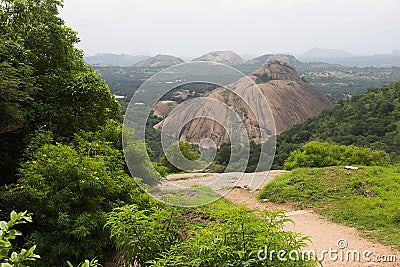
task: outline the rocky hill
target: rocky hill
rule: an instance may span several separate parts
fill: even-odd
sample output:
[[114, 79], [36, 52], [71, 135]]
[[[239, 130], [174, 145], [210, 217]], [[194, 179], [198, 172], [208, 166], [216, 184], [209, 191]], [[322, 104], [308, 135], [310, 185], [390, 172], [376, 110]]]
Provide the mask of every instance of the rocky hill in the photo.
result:
[[148, 59], [142, 61], [134, 65], [135, 67], [142, 68], [167, 68], [174, 65], [183, 63], [185, 62], [181, 59], [170, 55], [162, 55], [160, 54], [155, 56]]
[[[253, 110], [257, 105], [248, 106], [242, 99], [247, 99], [248, 103], [257, 103], [252, 90], [257, 90], [252, 82], [255, 82], [268, 101], [275, 121], [277, 135], [294, 125], [302, 122], [309, 117], [317, 115], [323, 110], [332, 107], [331, 103], [327, 100], [323, 94], [313, 88], [298, 76], [294, 67], [285, 62], [271, 59], [268, 63], [245, 78], [243, 78], [233, 84], [229, 85], [235, 93], [229, 91], [224, 87], [218, 88], [205, 95], [207, 97], [221, 101], [226, 104], [237, 113], [245, 125], [251, 139], [258, 143], [262, 141], [262, 132], [267, 133], [274, 132], [272, 124], [268, 122], [264, 125], [269, 125], [271, 129], [260, 129], [260, 123], [256, 118], [262, 118], [268, 121], [267, 110]], [[201, 140], [205, 138], [210, 138], [218, 145], [229, 142], [229, 137], [226, 130], [224, 130], [221, 124], [205, 117], [214, 117], [217, 113], [219, 118], [228, 118], [227, 109], [210, 106], [207, 111], [202, 107], [194, 107], [191, 104], [188, 109], [173, 116], [184, 116], [203, 117], [191, 121], [185, 125], [181, 132], [180, 140], [190, 142], [196, 144]], [[154, 127], [160, 130], [165, 122], [165, 119]], [[181, 120], [170, 115], [166, 120], [177, 121]], [[223, 120], [222, 125], [228, 125]]]
[[254, 65], [259, 67], [257, 68], [260, 68], [264, 65], [268, 63], [269, 61], [274, 59], [277, 60], [286, 62], [296, 67], [302, 64], [304, 64], [297, 59], [297, 58], [292, 55], [286, 54], [267, 54], [251, 59], [243, 63], [245, 65]]
[[229, 65], [237, 65], [243, 63], [243, 59], [237, 54], [231, 51], [214, 51], [209, 53], [208, 53], [201, 56], [192, 60], [193, 61], [210, 61], [224, 64]]

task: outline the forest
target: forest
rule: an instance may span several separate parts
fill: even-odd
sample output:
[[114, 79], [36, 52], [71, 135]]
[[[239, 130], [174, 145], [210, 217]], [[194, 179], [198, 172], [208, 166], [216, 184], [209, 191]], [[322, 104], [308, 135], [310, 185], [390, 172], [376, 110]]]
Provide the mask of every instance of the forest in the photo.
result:
[[310, 141], [330, 141], [345, 145], [352, 145], [386, 151], [390, 156], [392, 162], [399, 162], [400, 132], [400, 83], [395, 83], [377, 88], [372, 87], [368, 89], [368, 93], [353, 96], [350, 100], [340, 100], [333, 109], [323, 111], [321, 114], [291, 128], [277, 137], [277, 150], [274, 162], [274, 167], [279, 168], [283, 166], [284, 162], [289, 156], [291, 152], [302, 147], [306, 143]]

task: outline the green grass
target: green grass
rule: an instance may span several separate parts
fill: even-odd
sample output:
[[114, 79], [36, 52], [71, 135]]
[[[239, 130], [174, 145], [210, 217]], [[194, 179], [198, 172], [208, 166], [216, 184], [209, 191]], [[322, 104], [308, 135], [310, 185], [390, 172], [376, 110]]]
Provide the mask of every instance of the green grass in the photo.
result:
[[177, 206], [188, 207], [195, 207], [205, 205], [213, 202], [221, 198], [222, 196], [215, 192], [210, 188], [206, 186], [195, 185], [190, 188], [180, 189], [176, 189], [172, 190], [163, 196], [163, 200], [167, 203], [172, 204]]
[[264, 187], [260, 193], [258, 198], [280, 203], [289, 202], [296, 206], [306, 208], [313, 208], [316, 212], [325, 216], [336, 222], [355, 227], [363, 232], [365, 236], [375, 239], [385, 244], [393, 245], [400, 249], [400, 165], [387, 167], [362, 167], [358, 170], [350, 171], [340, 167], [294, 169], [292, 172], [281, 175]]

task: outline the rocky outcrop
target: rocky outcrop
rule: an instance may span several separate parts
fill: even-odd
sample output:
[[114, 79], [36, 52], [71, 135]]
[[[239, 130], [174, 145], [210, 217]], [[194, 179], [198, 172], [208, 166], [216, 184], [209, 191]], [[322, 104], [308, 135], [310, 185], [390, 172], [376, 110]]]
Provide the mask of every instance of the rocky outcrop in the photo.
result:
[[182, 59], [173, 56], [167, 55], [162, 55], [160, 54], [155, 56], [148, 59], [142, 61], [134, 65], [135, 67], [142, 68], [167, 68], [177, 64], [185, 63]]
[[[251, 139], [258, 143], [262, 141], [262, 133], [269, 134], [274, 133], [279, 134], [294, 125], [302, 122], [309, 117], [319, 114], [322, 110], [333, 107], [332, 105], [323, 94], [313, 88], [298, 76], [294, 67], [285, 62], [277, 60], [271, 60], [261, 68], [257, 70], [247, 77], [241, 79], [228, 87], [233, 88], [234, 93], [228, 90], [224, 87], [218, 88], [207, 94], [206, 97], [218, 100], [224, 103], [239, 116], [246, 128]], [[180, 137], [181, 141], [186, 141], [196, 144], [205, 138], [210, 138], [218, 145], [229, 142], [229, 133], [232, 129], [231, 128], [226, 129], [221, 125], [230, 125], [224, 121], [217, 122], [206, 117], [214, 118], [217, 114], [219, 118], [229, 118], [228, 113], [228, 109], [212, 105], [209, 107], [200, 106], [198, 107], [191, 105], [188, 109], [173, 116], [189, 116], [187, 115], [202, 117], [191, 121], [182, 129]], [[269, 110], [257, 104], [259, 100], [253, 90], [261, 90], [262, 94], [267, 100], [275, 122], [276, 132], [269, 115]], [[162, 129], [165, 120], [154, 126], [157, 129]], [[177, 121], [181, 121], [176, 117], [168, 116], [166, 120]], [[267, 124], [266, 128], [259, 127]]]
[[178, 104], [174, 101], [158, 101], [153, 108], [153, 114], [158, 117], [162, 117], [160, 118], [167, 116], [177, 105]]
[[288, 64], [288, 63], [273, 59], [274, 60], [271, 60], [261, 68], [253, 72], [251, 75], [256, 77], [256, 81], [267, 82], [273, 80], [284, 80], [299, 81], [300, 79], [296, 72], [295, 68]]
[[193, 61], [210, 61], [224, 64], [229, 65], [237, 65], [243, 63], [243, 59], [237, 54], [231, 51], [214, 51], [201, 56], [192, 60]]

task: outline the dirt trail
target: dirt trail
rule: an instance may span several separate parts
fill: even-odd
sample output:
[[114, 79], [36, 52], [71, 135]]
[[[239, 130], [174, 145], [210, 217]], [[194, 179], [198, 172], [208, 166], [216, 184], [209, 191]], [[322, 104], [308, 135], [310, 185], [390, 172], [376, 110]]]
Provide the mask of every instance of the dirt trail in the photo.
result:
[[[325, 260], [322, 261], [324, 267], [339, 267], [344, 266], [361, 267], [371, 266], [396, 267], [400, 267], [400, 252], [396, 250], [392, 247], [383, 245], [364, 238], [356, 229], [342, 225], [334, 223], [310, 210], [296, 210], [290, 205], [286, 204], [284, 205], [267, 202], [260, 203], [257, 199], [258, 190], [255, 190], [285, 171], [270, 171], [270, 172], [261, 173], [267, 178], [261, 179], [260, 176], [255, 178], [251, 174], [247, 174], [240, 179], [234, 179], [235, 174], [230, 174], [226, 178], [215, 182], [219, 174], [181, 174], [168, 177], [168, 180], [180, 185], [189, 186], [196, 184], [212, 185], [217, 192], [228, 185], [232, 186], [234, 181], [236, 183], [235, 188], [223, 197], [236, 204], [244, 204], [250, 209], [255, 209], [257, 208], [275, 210], [285, 210], [287, 216], [293, 220], [295, 224], [285, 224], [285, 230], [297, 232], [302, 234], [311, 238], [312, 242], [306, 249], [315, 251], [318, 258], [324, 250], [336, 250], [344, 252], [343, 262], [340, 259], [336, 261], [329, 260], [329, 255], [325, 255]], [[346, 253], [357, 250], [361, 254], [360, 262], [354, 261], [346, 262]], [[392, 256], [393, 254], [396, 258], [396, 262], [376, 262], [376, 256]], [[370, 262], [366, 262], [362, 256], [365, 251], [371, 251]], [[342, 251], [338, 247], [338, 240], [342, 240], [341, 245], [345, 242], [347, 245]]]
[[[289, 205], [282, 205], [269, 202], [260, 203], [257, 199], [257, 191], [253, 192], [242, 188], [236, 188], [225, 195], [225, 198], [236, 204], [245, 204], [250, 209], [255, 209], [260, 208], [274, 210], [285, 210], [287, 216], [293, 220], [295, 224], [285, 224], [285, 230], [298, 232], [310, 237], [313, 242], [305, 249], [316, 251], [319, 258], [322, 251], [331, 248], [340, 251], [338, 247], [338, 240], [345, 240], [348, 246], [342, 250], [345, 253], [355, 249], [361, 253], [361, 257], [360, 262], [345, 262], [346, 256], [343, 257], [345, 261], [335, 261], [329, 260], [329, 256], [326, 256], [327, 259], [322, 262], [324, 266], [329, 267], [352, 266], [374, 266], [391, 267], [400, 266], [400, 253], [392, 247], [383, 245], [363, 238], [356, 229], [335, 223], [334, 223], [315, 213], [311, 210], [295, 210]], [[396, 255], [397, 262], [386, 263], [380, 262], [374, 262], [377, 256], [389, 256]], [[371, 262], [367, 262], [362, 259], [363, 252], [368, 250], [374, 253], [370, 256]], [[271, 178], [281, 173], [274, 171]]]

